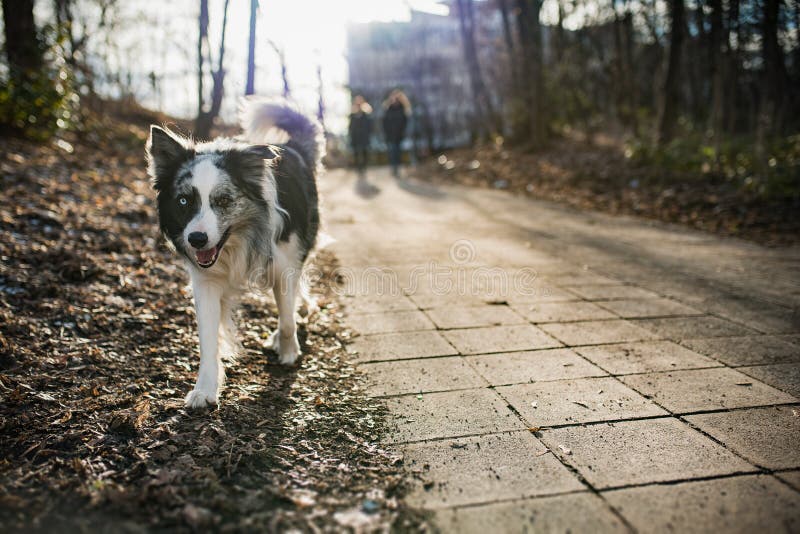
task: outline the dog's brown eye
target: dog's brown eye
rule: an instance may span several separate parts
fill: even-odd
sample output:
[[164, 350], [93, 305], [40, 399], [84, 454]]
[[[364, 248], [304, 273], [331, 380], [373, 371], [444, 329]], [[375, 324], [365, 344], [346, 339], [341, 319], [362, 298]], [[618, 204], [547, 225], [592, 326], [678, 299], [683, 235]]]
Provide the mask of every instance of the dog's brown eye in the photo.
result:
[[221, 208], [226, 208], [230, 205], [231, 201], [231, 198], [227, 196], [221, 196], [223, 197], [218, 197], [215, 202], [216, 205]]

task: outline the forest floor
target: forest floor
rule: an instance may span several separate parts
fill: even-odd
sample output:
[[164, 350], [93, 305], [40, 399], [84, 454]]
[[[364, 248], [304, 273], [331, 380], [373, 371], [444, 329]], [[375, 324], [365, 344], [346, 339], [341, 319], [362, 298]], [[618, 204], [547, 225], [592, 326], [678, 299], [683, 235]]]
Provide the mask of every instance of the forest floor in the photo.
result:
[[183, 397], [192, 386], [198, 360], [195, 321], [185, 274], [158, 234], [152, 195], [144, 170], [144, 142], [149, 116], [104, 125], [107, 138], [92, 135], [40, 145], [6, 138], [0, 164], [3, 194], [0, 210], [0, 519], [5, 531], [188, 531], [192, 530], [339, 531], [345, 528], [424, 530], [424, 518], [403, 507], [402, 459], [377, 446], [384, 428], [384, 407], [363, 395], [362, 378], [343, 347], [350, 334], [341, 324], [341, 306], [333, 294], [335, 257], [322, 251], [314, 261], [324, 276], [316, 289], [322, 310], [300, 329], [306, 352], [297, 367], [283, 368], [263, 344], [277, 322], [273, 302], [253, 296], [246, 298], [238, 321], [245, 351], [230, 369], [218, 410], [191, 412], [183, 408]]
[[591, 145], [576, 134], [554, 139], [545, 150], [535, 153], [494, 145], [448, 151], [422, 164], [414, 174], [422, 179], [442, 183], [454, 182], [473, 186], [507, 190], [529, 197], [555, 201], [580, 209], [635, 216], [676, 223], [722, 235], [739, 237], [769, 245], [782, 245], [800, 243], [800, 180], [795, 178], [794, 195], [766, 197], [712, 173], [680, 172], [657, 165], [640, 163], [626, 156], [624, 144], [612, 137], [599, 135]]

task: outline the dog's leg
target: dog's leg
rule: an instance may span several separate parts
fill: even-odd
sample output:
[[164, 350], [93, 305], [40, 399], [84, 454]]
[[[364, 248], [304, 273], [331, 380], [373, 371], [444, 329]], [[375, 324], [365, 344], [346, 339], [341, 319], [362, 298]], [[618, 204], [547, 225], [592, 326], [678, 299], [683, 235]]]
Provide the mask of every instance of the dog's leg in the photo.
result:
[[299, 277], [295, 269], [290, 268], [282, 272], [276, 281], [273, 290], [279, 313], [279, 325], [277, 330], [273, 333], [271, 338], [272, 348], [278, 352], [280, 364], [293, 365], [300, 354], [300, 346], [297, 338], [295, 314], [296, 310], [296, 300]]
[[230, 360], [234, 359], [241, 351], [241, 345], [237, 338], [235, 325], [233, 319], [233, 315], [236, 301], [229, 297], [223, 297], [221, 304], [221, 315], [219, 333], [219, 353], [221, 358], [227, 358]]
[[222, 289], [216, 285], [205, 280], [193, 277], [192, 281], [200, 342], [200, 363], [197, 381], [193, 390], [186, 396], [185, 405], [191, 408], [202, 408], [209, 404], [217, 404], [218, 390], [224, 380], [224, 369], [219, 355], [218, 346], [219, 330], [220, 326]]

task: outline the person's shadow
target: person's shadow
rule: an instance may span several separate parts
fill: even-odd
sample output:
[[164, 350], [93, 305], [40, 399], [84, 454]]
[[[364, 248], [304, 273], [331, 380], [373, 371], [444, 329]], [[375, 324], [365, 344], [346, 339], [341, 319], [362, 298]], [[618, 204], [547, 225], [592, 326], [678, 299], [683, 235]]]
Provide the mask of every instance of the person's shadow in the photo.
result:
[[358, 195], [366, 199], [370, 199], [380, 194], [381, 190], [376, 186], [368, 181], [366, 171], [362, 170], [358, 171], [356, 184], [355, 185], [355, 190]]

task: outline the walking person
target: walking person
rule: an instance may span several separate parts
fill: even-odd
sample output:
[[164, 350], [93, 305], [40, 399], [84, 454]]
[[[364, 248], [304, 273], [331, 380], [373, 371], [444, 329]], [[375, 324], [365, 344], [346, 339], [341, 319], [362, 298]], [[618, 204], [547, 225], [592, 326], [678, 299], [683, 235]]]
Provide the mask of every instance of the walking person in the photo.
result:
[[362, 95], [356, 95], [353, 100], [351, 111], [349, 118], [349, 135], [354, 157], [354, 164], [359, 173], [363, 175], [366, 171], [368, 160], [368, 154], [370, 139], [372, 128], [372, 108]]
[[383, 123], [384, 135], [388, 150], [389, 162], [391, 166], [393, 175], [399, 178], [399, 170], [402, 159], [402, 144], [406, 131], [411, 108], [410, 103], [406, 95], [400, 89], [394, 89], [383, 103], [384, 110]]

